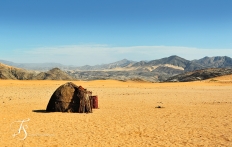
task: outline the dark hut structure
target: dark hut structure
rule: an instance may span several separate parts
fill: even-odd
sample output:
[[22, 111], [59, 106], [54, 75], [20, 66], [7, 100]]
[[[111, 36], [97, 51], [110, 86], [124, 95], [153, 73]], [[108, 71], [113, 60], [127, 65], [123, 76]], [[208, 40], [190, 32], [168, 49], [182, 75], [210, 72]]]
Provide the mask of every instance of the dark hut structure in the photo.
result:
[[56, 90], [51, 97], [46, 109], [47, 112], [65, 112], [88, 113], [92, 113], [92, 100], [91, 98], [92, 92], [88, 91], [81, 86], [78, 86], [71, 82], [68, 82], [56, 89]]

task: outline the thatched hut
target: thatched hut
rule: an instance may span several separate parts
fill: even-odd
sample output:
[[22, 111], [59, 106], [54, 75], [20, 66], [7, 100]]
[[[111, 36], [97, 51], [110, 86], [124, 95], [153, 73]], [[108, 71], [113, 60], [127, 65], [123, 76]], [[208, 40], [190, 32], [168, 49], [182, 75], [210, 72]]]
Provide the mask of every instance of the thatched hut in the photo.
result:
[[51, 97], [46, 109], [47, 112], [68, 112], [87, 113], [92, 113], [92, 108], [91, 103], [92, 105], [91, 98], [92, 92], [88, 91], [82, 87], [80, 86], [78, 86], [71, 82], [68, 82], [56, 89], [56, 90]]

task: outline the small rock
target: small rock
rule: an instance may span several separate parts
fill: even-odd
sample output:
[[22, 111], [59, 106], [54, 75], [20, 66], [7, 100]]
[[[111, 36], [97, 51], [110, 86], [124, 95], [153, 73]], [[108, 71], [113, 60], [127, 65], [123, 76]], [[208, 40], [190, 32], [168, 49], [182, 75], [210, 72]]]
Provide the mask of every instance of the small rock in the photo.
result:
[[164, 107], [157, 105], [159, 106], [154, 107], [157, 108], [162, 108]]

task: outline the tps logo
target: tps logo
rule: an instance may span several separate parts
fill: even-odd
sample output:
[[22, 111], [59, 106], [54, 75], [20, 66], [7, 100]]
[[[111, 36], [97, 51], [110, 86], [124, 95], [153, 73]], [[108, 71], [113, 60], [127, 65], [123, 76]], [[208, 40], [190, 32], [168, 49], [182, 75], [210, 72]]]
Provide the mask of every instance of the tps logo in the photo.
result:
[[16, 138], [16, 135], [19, 140], [25, 140], [27, 136], [27, 131], [25, 130], [29, 127], [26, 125], [26, 122], [30, 121], [29, 117], [28, 119], [20, 120], [12, 122], [10, 126], [11, 130], [12, 131], [16, 132], [12, 134], [13, 138]]

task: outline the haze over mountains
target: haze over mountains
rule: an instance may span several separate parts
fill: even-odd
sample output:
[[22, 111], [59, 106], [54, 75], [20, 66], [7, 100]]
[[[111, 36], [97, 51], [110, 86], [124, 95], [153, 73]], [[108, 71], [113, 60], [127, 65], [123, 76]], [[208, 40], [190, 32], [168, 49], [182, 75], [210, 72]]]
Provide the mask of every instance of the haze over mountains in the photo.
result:
[[[171, 77], [188, 72], [191, 72], [197, 70], [212, 68], [232, 68], [232, 59], [226, 56], [208, 57], [203, 58], [198, 60], [187, 60], [178, 56], [172, 56], [164, 58], [150, 61], [143, 61], [137, 62], [124, 59], [120, 61], [112, 63], [92, 66], [87, 65], [79, 67], [72, 66], [68, 66], [57, 63], [15, 63], [7, 61], [0, 60], [0, 62], [8, 65], [17, 67], [18, 68], [10, 67], [11, 68], [1, 67], [0, 70], [0, 78], [11, 79], [38, 79], [42, 80], [47, 79], [53, 79], [62, 80], [64, 79], [69, 80], [73, 79], [84, 80], [109, 79], [122, 80], [143, 80], [153, 82], [160, 82], [165, 81]], [[36, 70], [34, 71], [26, 71], [28, 70]], [[13, 75], [6, 75], [10, 73]], [[19, 68], [25, 68], [23, 69], [17, 69]], [[47, 72], [50, 68], [51, 70]], [[39, 73], [39, 71], [43, 73]]]
[[4, 60], [0, 60], [0, 64], [1, 63], [11, 66], [19, 68], [21, 68], [29, 70], [43, 71], [47, 71], [55, 67], [62, 69], [65, 69], [72, 66], [61, 65], [63, 64], [57, 63], [16, 63], [9, 61]]

